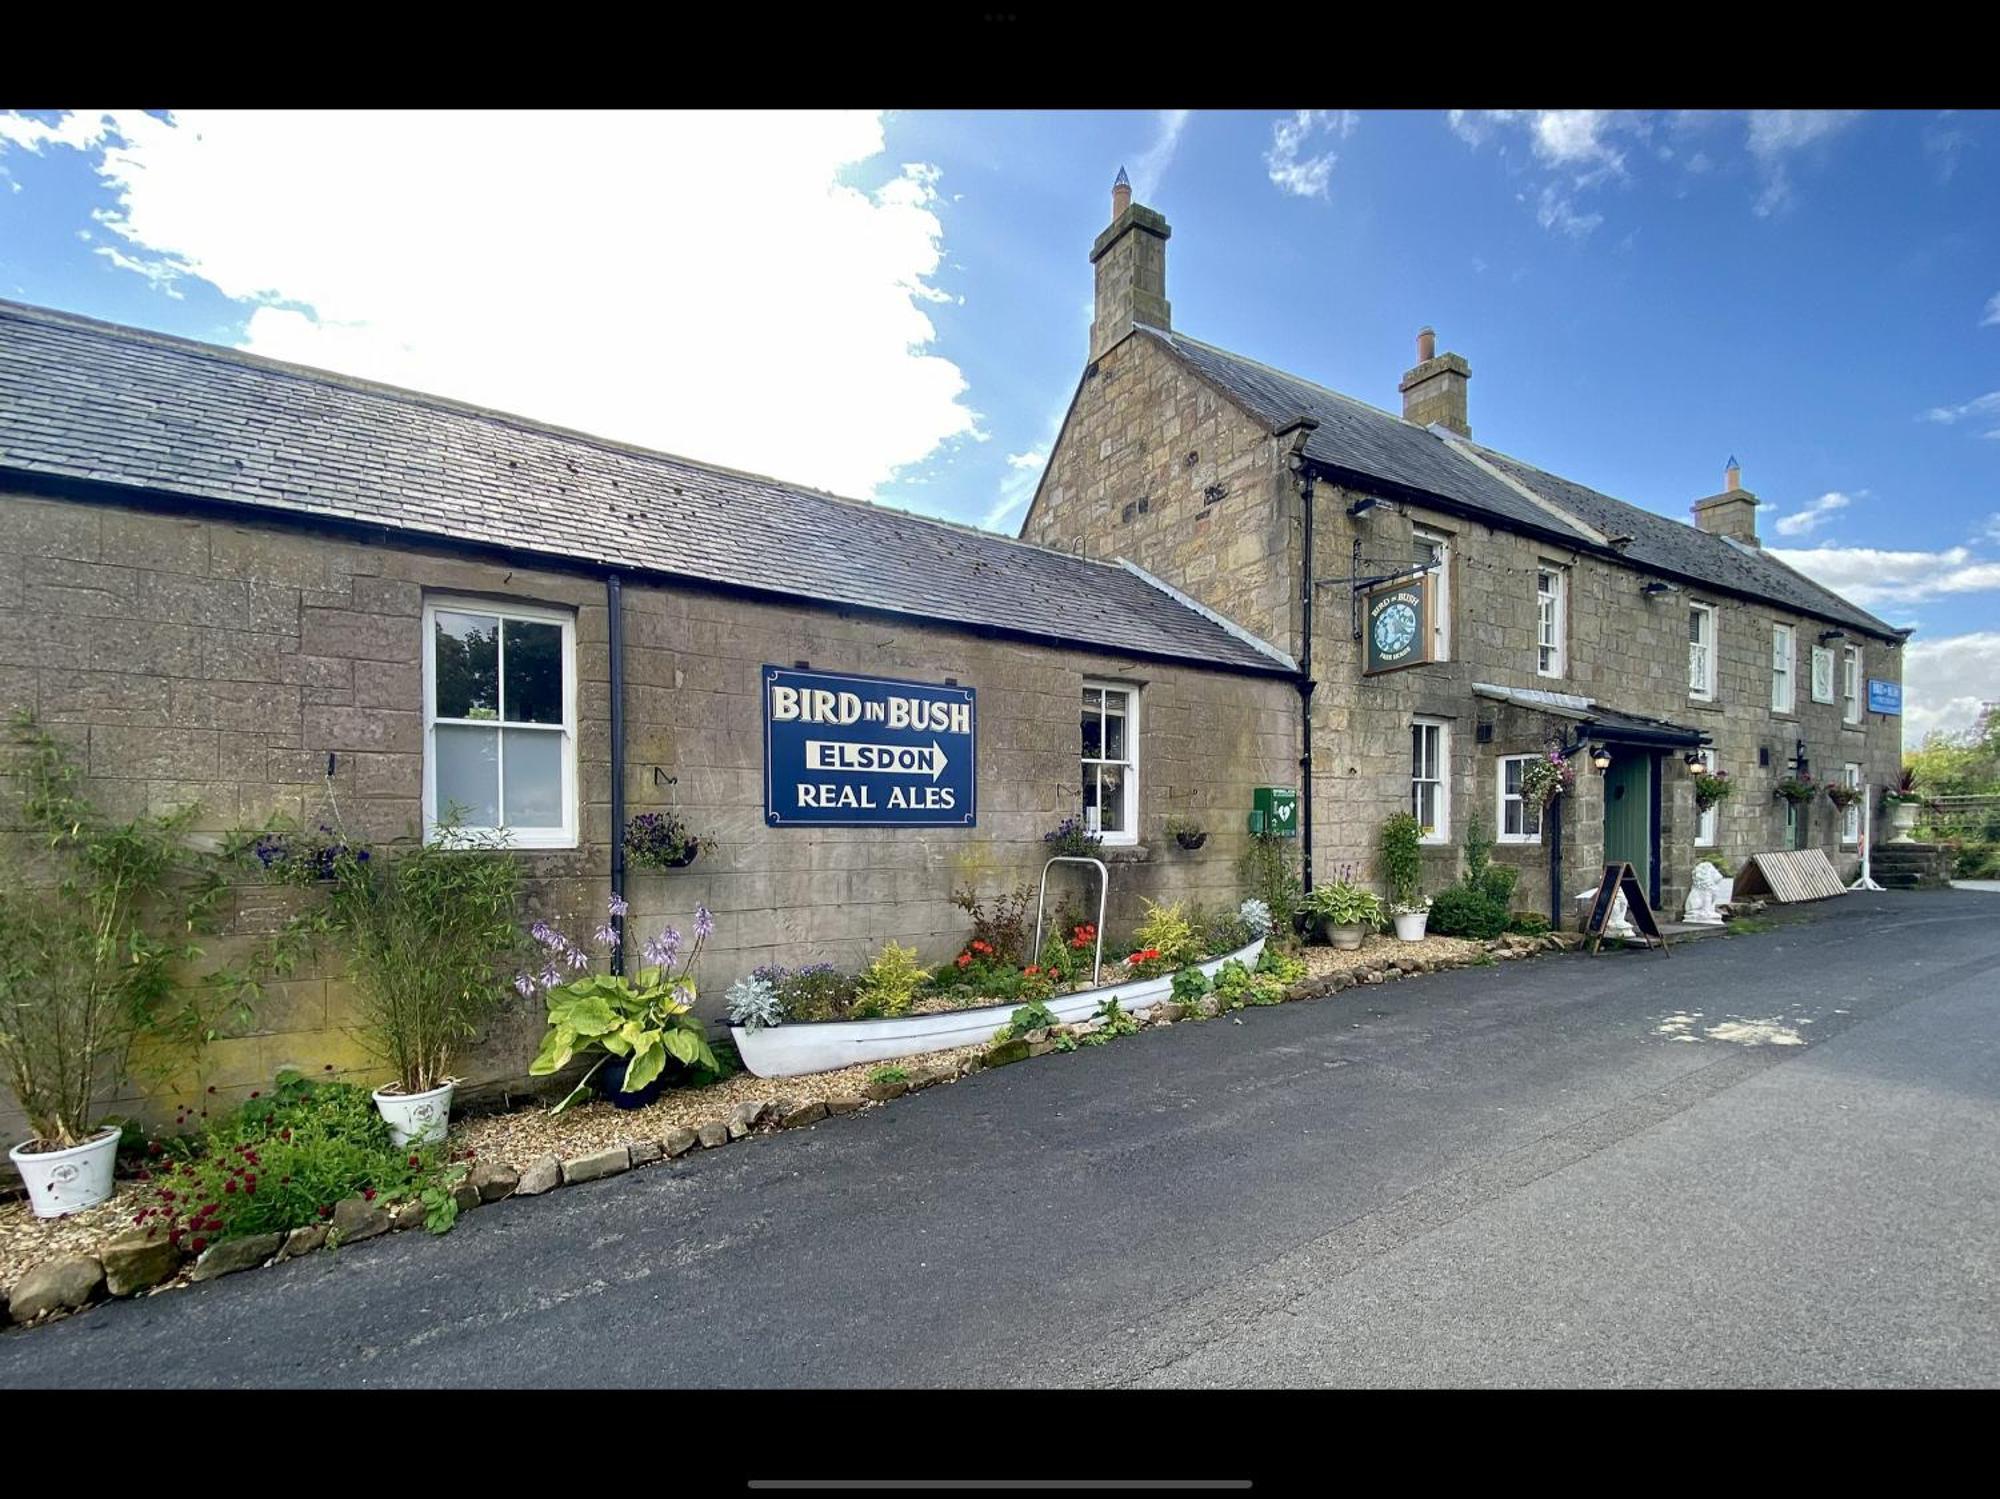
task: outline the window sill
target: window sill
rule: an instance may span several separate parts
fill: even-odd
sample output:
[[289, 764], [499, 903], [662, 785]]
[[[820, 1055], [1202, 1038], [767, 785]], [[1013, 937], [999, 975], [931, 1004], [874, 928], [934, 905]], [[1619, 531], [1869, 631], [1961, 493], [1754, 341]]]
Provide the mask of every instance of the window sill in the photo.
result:
[[1688, 697], [1686, 705], [1690, 710], [1696, 711], [1719, 712], [1723, 711], [1723, 704], [1713, 697], [1705, 698]]
[[1100, 846], [1097, 856], [1106, 864], [1147, 862], [1150, 857], [1149, 848], [1143, 844], [1107, 844]]

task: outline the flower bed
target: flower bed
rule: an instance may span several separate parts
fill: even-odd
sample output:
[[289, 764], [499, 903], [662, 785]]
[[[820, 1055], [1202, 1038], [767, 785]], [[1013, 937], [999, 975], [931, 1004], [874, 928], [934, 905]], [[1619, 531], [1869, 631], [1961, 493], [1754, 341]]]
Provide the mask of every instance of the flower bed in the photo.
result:
[[[443, 1153], [469, 1173], [451, 1189], [460, 1212], [512, 1195], [528, 1195], [678, 1159], [721, 1145], [880, 1106], [913, 1092], [1019, 1059], [1073, 1050], [1142, 1027], [1156, 1029], [1224, 1009], [1212, 994], [1184, 1002], [1169, 998], [1132, 1015], [1032, 1030], [995, 1044], [989, 1031], [980, 1043], [906, 1058], [902, 1066], [856, 1065], [773, 1083], [744, 1072], [707, 1087], [670, 1089], [656, 1103], [628, 1111], [595, 1101], [555, 1114], [540, 1106], [454, 1121]], [[30, 1280], [63, 1279], [47, 1272], [69, 1270], [73, 1301], [18, 1319], [38, 1321], [82, 1308], [107, 1293], [102, 1269], [118, 1255], [112, 1241], [131, 1232], [143, 1188], [127, 1179], [116, 1198], [94, 1209], [59, 1219], [37, 1219], [20, 1199], [0, 1203], [0, 1292], [12, 1299]], [[1509, 934], [1487, 943], [1435, 937], [1419, 948], [1371, 935], [1356, 952], [1313, 947], [1301, 955], [1306, 974], [1247, 1003], [1310, 999], [1360, 985], [1576, 948], [1575, 934], [1534, 937]], [[225, 1241], [223, 1258], [163, 1260], [154, 1278], [123, 1293], [150, 1294], [230, 1271], [295, 1257], [342, 1238], [309, 1228], [295, 1231], [268, 1255], [244, 1258], [242, 1240]], [[422, 1200], [365, 1202], [355, 1197], [341, 1202], [334, 1219], [352, 1226], [346, 1241], [423, 1225]]]

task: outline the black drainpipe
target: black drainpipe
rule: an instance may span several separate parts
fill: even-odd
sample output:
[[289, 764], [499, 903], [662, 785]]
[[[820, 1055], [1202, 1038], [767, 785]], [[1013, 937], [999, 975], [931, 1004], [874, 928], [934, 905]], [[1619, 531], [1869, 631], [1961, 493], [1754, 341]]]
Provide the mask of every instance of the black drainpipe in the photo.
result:
[[[613, 896], [622, 899], [625, 893], [626, 859], [624, 843], [625, 811], [625, 752], [623, 696], [624, 663], [621, 578], [615, 573], [606, 576], [610, 709], [610, 814], [611, 834], [610, 883]], [[613, 917], [612, 925], [617, 934], [611, 953], [612, 973], [623, 974], [625, 922], [622, 917]]]
[[1544, 811], [1544, 833], [1549, 845], [1549, 918], [1552, 930], [1562, 931], [1564, 905], [1562, 885], [1562, 807], [1566, 798], [1558, 795], [1546, 803]]
[[1302, 889], [1309, 894], [1313, 888], [1313, 804], [1312, 663], [1314, 585], [1314, 513], [1315, 476], [1308, 466], [1302, 471], [1301, 490], [1303, 504], [1302, 635], [1297, 686], [1301, 701], [1302, 752], [1300, 758], [1301, 783], [1300, 792], [1302, 855]]

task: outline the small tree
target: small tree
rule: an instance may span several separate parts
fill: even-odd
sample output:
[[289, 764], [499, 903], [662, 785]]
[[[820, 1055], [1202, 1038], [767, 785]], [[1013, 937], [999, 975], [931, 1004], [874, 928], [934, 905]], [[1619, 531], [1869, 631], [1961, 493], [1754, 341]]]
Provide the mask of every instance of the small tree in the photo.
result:
[[336, 806], [314, 835], [280, 828], [266, 831], [250, 850], [273, 880], [322, 891], [322, 898], [294, 916], [269, 961], [282, 972], [300, 949], [339, 935], [359, 1001], [359, 1029], [406, 1093], [428, 1092], [448, 1081], [451, 1061], [506, 993], [524, 942], [518, 922], [520, 871], [501, 835], [471, 834], [446, 821], [435, 836], [386, 859], [344, 834]]
[[92, 1136], [93, 1105], [102, 1089], [125, 1076], [135, 1039], [150, 1034], [200, 1045], [213, 1031], [206, 996], [175, 984], [173, 964], [201, 955], [191, 937], [209, 928], [226, 887], [218, 861], [188, 846], [187, 832], [200, 813], [199, 805], [119, 823], [108, 819], [80, 789], [80, 774], [64, 747], [23, 713], [12, 724], [22, 814], [0, 868], [0, 1057], [8, 1085], [43, 1149], [71, 1148]]
[[1420, 909], [1422, 902], [1421, 826], [1411, 813], [1399, 812], [1386, 819], [1380, 831], [1378, 843], [1384, 877], [1389, 885], [1392, 909], [1406, 911]]

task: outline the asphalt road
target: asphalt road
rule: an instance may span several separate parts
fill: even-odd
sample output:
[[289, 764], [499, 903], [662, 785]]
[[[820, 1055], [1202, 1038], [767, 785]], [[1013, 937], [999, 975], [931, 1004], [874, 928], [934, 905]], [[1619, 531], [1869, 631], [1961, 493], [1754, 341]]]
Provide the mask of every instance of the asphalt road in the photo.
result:
[[[404, 1234], [0, 1337], [0, 1386], [627, 1386], [2000, 1385], [2000, 895], [1948, 892], [1848, 896], [1778, 930], [1645, 953], [1539, 960], [1426, 977], [1168, 1030], [965, 1079], [881, 1109], [472, 1214], [447, 1238]], [[1802, 1045], [1747, 1044], [1789, 1029]]]

